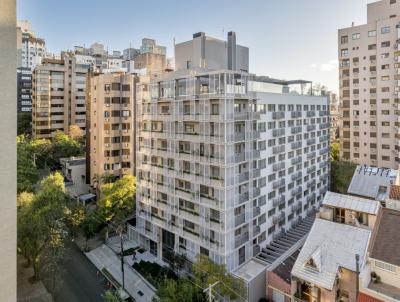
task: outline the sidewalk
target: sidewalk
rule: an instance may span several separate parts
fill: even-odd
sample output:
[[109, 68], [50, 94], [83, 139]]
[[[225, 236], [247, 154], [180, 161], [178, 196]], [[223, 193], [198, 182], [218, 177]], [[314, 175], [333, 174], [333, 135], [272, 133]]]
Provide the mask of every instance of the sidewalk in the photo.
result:
[[[103, 244], [99, 247], [85, 254], [91, 262], [96, 266], [99, 271], [101, 271], [105, 268], [113, 277], [118, 283], [122, 284], [121, 262], [119, 258], [111, 248]], [[136, 301], [141, 302], [151, 302], [155, 294], [156, 290], [153, 286], [131, 267], [127, 264], [124, 264], [125, 278], [125, 289]], [[123, 257], [126, 259], [128, 257]]]
[[17, 282], [17, 302], [48, 302], [52, 301], [51, 295], [48, 292], [44, 285], [43, 285], [42, 281], [38, 281], [34, 283], [30, 283], [28, 279], [33, 276], [33, 271], [32, 267], [26, 268], [23, 266], [24, 260], [21, 255], [17, 255], [17, 269], [18, 273]]

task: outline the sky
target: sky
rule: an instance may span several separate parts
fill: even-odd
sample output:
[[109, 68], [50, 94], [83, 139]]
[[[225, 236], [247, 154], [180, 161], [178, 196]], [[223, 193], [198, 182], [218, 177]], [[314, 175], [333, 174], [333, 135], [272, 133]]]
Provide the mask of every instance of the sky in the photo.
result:
[[71, 0], [67, 1], [45, 0], [17, 0], [17, 19], [29, 19], [37, 36], [45, 39], [48, 51], [57, 53], [65, 49], [71, 49], [76, 45], [88, 46], [95, 42], [100, 42], [111, 50], [122, 50], [131, 46], [138, 49], [143, 37], [156, 39], [157, 44], [167, 46], [167, 57], [173, 57], [173, 40], [178, 43], [192, 39], [192, 34], [201, 31], [210, 36], [226, 40], [227, 31], [235, 30], [238, 44], [249, 47], [251, 73], [283, 79], [304, 79], [323, 84], [334, 92], [338, 92], [337, 29], [350, 26], [353, 21], [356, 25], [366, 23], [366, 5], [372, 0], [208, 0], [197, 1], [193, 0], [153, 0], [149, 1], [119, 0]]

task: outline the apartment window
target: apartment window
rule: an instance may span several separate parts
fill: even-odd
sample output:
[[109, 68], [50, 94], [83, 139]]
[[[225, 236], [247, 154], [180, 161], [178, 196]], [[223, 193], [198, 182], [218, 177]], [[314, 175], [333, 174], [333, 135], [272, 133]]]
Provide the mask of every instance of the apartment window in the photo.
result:
[[352, 39], [355, 40], [360, 39], [360, 35], [361, 37], [360, 33], [353, 33], [352, 35]]
[[347, 49], [342, 49], [341, 52], [341, 56], [348, 56], [348, 49], [346, 48]]
[[382, 160], [385, 161], [390, 161], [390, 157], [388, 156], [382, 156]]
[[382, 146], [382, 150], [383, 149], [389, 150], [390, 148], [390, 146], [386, 144], [383, 144]]
[[390, 4], [395, 4], [396, 2], [396, 0], [390, 0]]
[[368, 37], [375, 37], [376, 35], [376, 30], [370, 30], [372, 31], [368, 31]]
[[390, 41], [383, 41], [385, 42], [381, 42], [381, 46], [382, 48], [386, 47], [390, 47]]
[[386, 59], [384, 58], [388, 58], [390, 54], [388, 53], [382, 53], [381, 56], [381, 58]]
[[341, 44], [345, 44], [348, 43], [348, 37], [346, 34], [345, 36], [341, 36]]
[[383, 92], [389, 92], [390, 90], [390, 88], [388, 87], [382, 87], [381, 90]]
[[368, 50], [375, 50], [376, 48], [376, 44], [372, 44], [368, 45]]
[[390, 32], [390, 26], [385, 26], [387, 27], [382, 27], [381, 30], [381, 34], [391, 33]]
[[390, 80], [390, 76], [381, 76], [381, 80], [384, 81], [389, 81]]
[[384, 70], [391, 68], [390, 67], [390, 65], [388, 64], [384, 64], [386, 65], [381, 65], [381, 69]]

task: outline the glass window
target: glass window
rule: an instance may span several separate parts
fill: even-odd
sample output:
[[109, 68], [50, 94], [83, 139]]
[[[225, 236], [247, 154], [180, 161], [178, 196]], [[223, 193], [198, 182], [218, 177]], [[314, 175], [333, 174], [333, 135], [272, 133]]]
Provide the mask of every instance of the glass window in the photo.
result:
[[360, 39], [360, 33], [356, 33], [352, 34], [352, 39], [355, 40]]
[[391, 33], [390, 32], [390, 26], [385, 26], [387, 27], [382, 27], [381, 30], [381, 34]]
[[368, 37], [375, 37], [376, 35], [376, 30], [371, 30], [373, 31], [368, 31]]

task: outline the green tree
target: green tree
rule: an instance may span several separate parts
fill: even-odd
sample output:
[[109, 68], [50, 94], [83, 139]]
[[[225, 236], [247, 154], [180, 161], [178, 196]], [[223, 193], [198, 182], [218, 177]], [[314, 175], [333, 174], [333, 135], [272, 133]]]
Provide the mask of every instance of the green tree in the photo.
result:
[[84, 146], [77, 140], [70, 137], [61, 131], [55, 131], [53, 137], [52, 141], [52, 145], [51, 156], [53, 161], [58, 163], [59, 159], [61, 158], [75, 156], [84, 155]]
[[99, 211], [106, 222], [115, 221], [113, 222], [119, 223], [123, 222], [125, 219], [133, 213], [135, 207], [136, 183], [136, 179], [134, 176], [126, 175], [112, 183], [106, 183], [101, 186], [101, 197], [97, 203]]
[[96, 217], [96, 212], [93, 212], [87, 215], [82, 223], [81, 228], [86, 240], [85, 245], [85, 251], [89, 250], [88, 249], [88, 240], [95, 235], [98, 230], [99, 230], [101, 223], [99, 222], [99, 218]]
[[118, 291], [107, 290], [103, 295], [104, 300], [108, 302], [124, 302], [124, 301]]
[[26, 207], [30, 205], [32, 202], [34, 197], [34, 193], [30, 192], [21, 192], [17, 197], [17, 207], [20, 208]]
[[17, 138], [17, 192], [20, 193], [25, 191], [32, 192], [34, 184], [38, 181], [38, 173], [37, 169], [34, 165], [31, 154], [27, 145], [25, 138], [21, 136]]
[[70, 125], [68, 131], [70, 139], [71, 138], [77, 140], [82, 140], [85, 134], [85, 133], [79, 126], [75, 125]]
[[199, 253], [197, 261], [193, 265], [193, 271], [196, 284], [199, 284], [205, 288], [217, 282], [218, 282], [213, 288], [220, 296], [227, 297], [231, 299], [245, 300], [245, 286], [242, 280], [234, 277], [227, 272], [225, 265], [221, 264], [217, 264], [211, 261], [209, 257]]
[[354, 172], [356, 168], [356, 164], [350, 162], [344, 161], [331, 161], [331, 190], [338, 193], [347, 194], [347, 190], [353, 176]]
[[31, 132], [32, 127], [31, 126], [32, 118], [32, 114], [29, 112], [19, 112], [17, 115], [17, 133], [18, 135], [23, 134], [30, 134]]
[[183, 278], [178, 280], [170, 279], [164, 279], [161, 285], [157, 291], [157, 296], [153, 301], [168, 302], [174, 302], [178, 301], [185, 302], [200, 302], [207, 301], [204, 293], [202, 288], [192, 282], [187, 278]]
[[[60, 173], [55, 173], [42, 180], [39, 191], [35, 194], [30, 203], [25, 204], [19, 209], [17, 219], [18, 228], [17, 231], [18, 236], [17, 240], [18, 246], [18, 250], [33, 267], [34, 271], [33, 280], [39, 279], [39, 263], [41, 255], [46, 251], [48, 260], [50, 256], [59, 257], [64, 247], [64, 241], [68, 233], [66, 222], [66, 205], [68, 198], [65, 192], [63, 177]], [[50, 261], [56, 261], [55, 258]]]
[[332, 142], [330, 146], [330, 157], [331, 161], [338, 161], [340, 158], [340, 143], [338, 142]]

